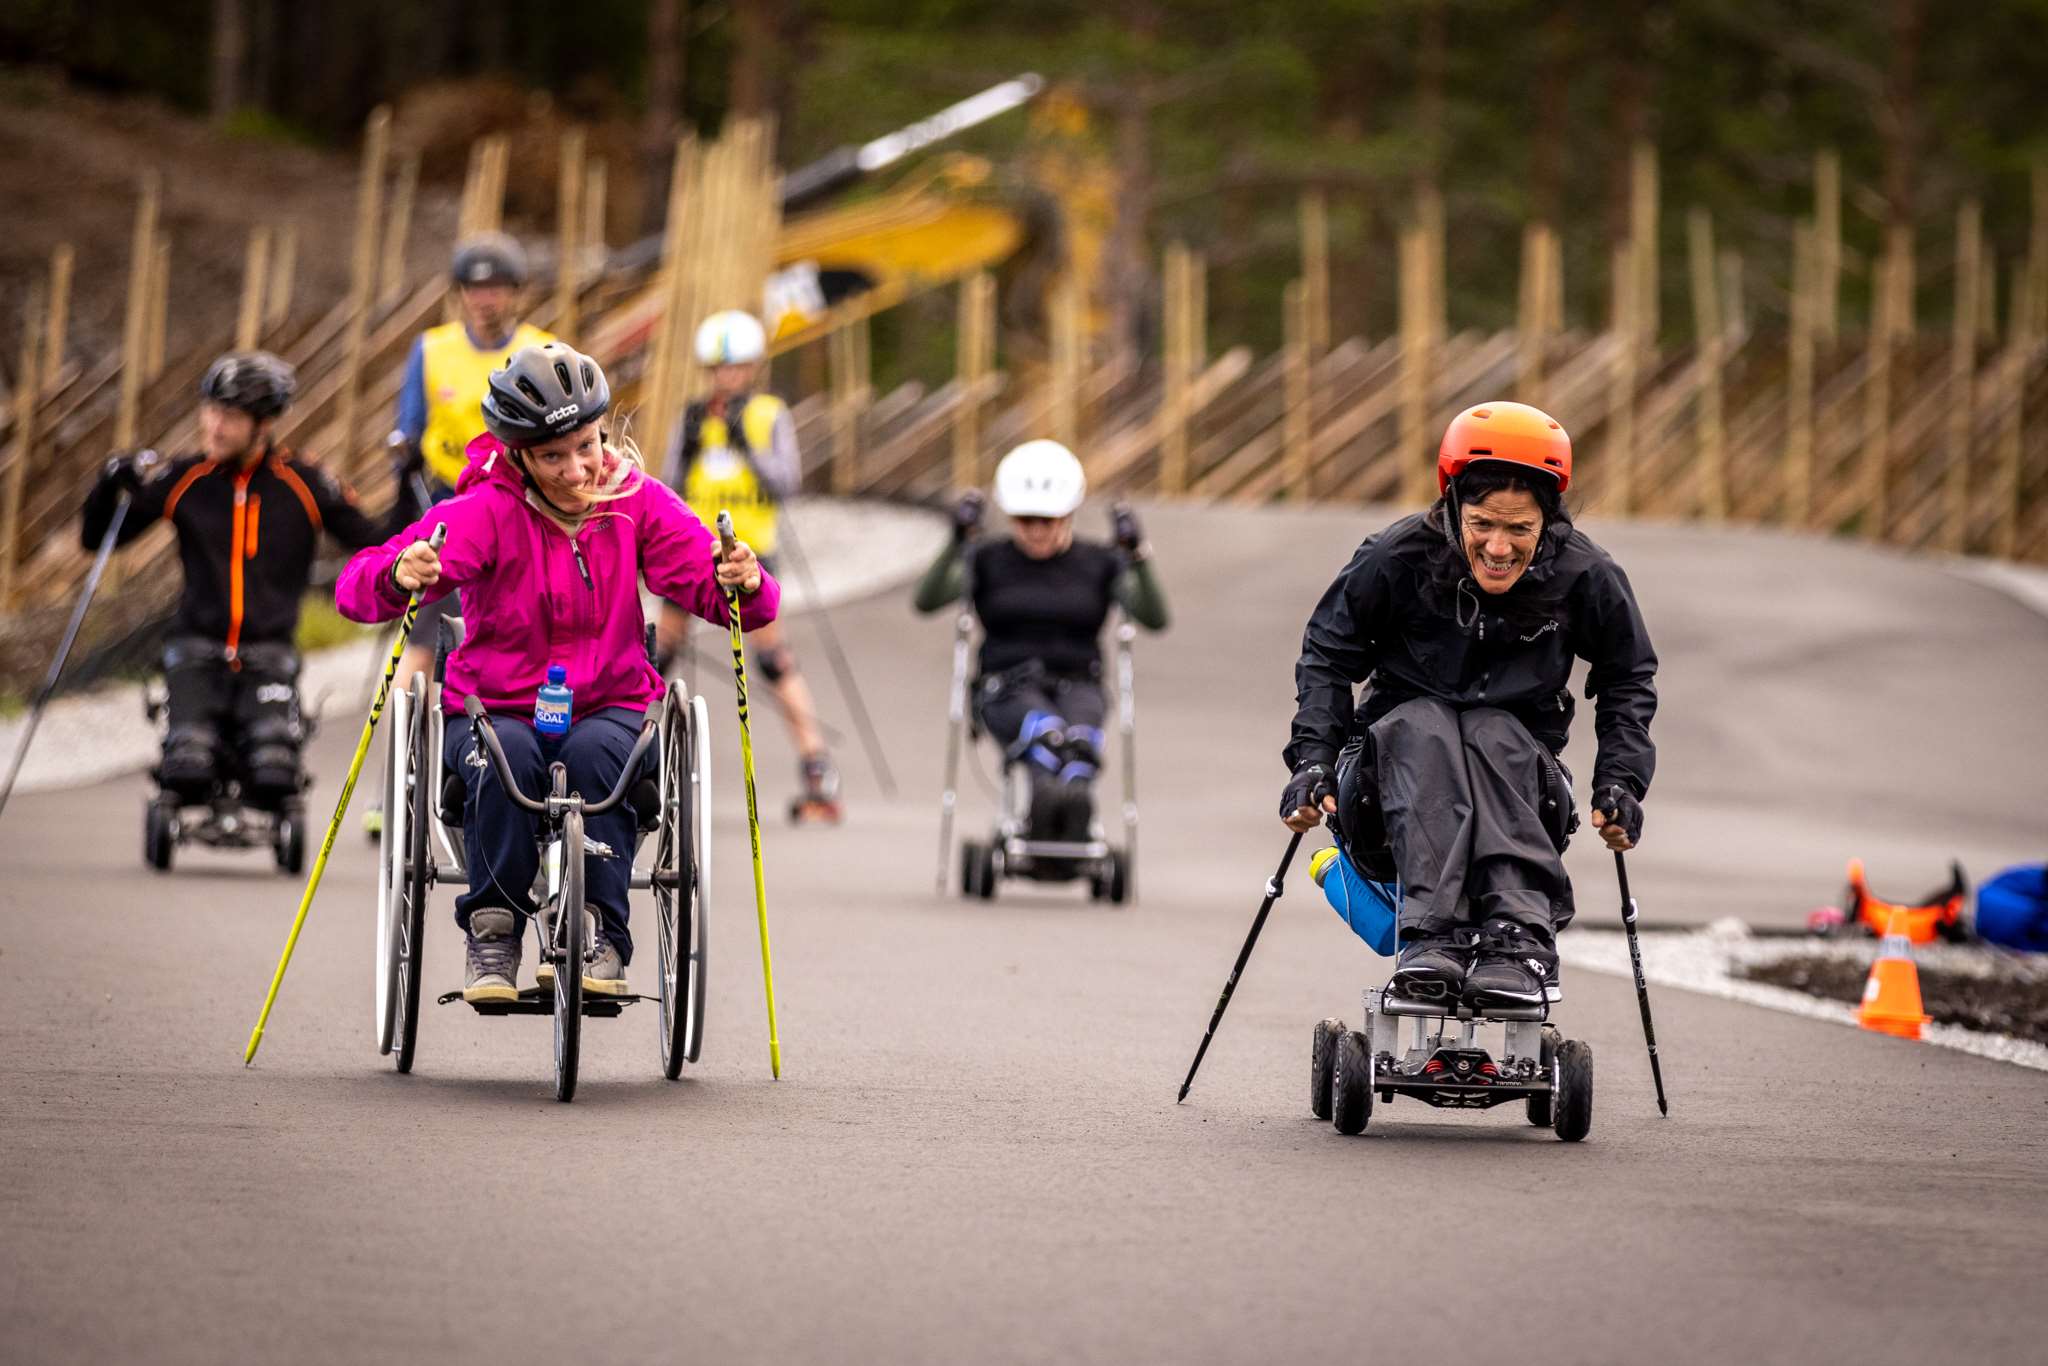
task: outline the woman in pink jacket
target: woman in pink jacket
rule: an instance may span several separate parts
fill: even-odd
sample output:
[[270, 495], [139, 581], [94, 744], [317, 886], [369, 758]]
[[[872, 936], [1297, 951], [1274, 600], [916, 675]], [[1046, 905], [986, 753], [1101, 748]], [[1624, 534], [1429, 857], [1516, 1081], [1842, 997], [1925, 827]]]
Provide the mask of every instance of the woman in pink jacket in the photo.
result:
[[[717, 625], [729, 624], [723, 586], [740, 587], [742, 627], [751, 631], [775, 619], [780, 589], [743, 542], [721, 562], [714, 537], [671, 488], [645, 475], [630, 444], [608, 445], [599, 424], [610, 404], [609, 386], [597, 363], [559, 341], [522, 349], [491, 377], [482, 410], [487, 431], [470, 442], [456, 494], [396, 538], [354, 555], [336, 585], [341, 613], [362, 623], [395, 620], [416, 588], [431, 600], [461, 589], [467, 637], [448, 659], [443, 710], [459, 717], [470, 695], [480, 698], [522, 790], [542, 794], [549, 762], [564, 762], [571, 791], [601, 795], [616, 783], [648, 708], [662, 696], [663, 682], [645, 656], [639, 583]], [[445, 763], [467, 786], [463, 828], [470, 887], [456, 902], [456, 918], [469, 936], [465, 1000], [485, 1001], [515, 998], [523, 928], [538, 862], [536, 821], [502, 792], [491, 769], [470, 764], [475, 741], [467, 723], [447, 726]], [[632, 947], [626, 921], [635, 814], [626, 803], [587, 822], [587, 834], [619, 855], [587, 860], [586, 896], [598, 930], [583, 986], [588, 993], [623, 994]], [[560, 737], [535, 730], [535, 700], [552, 664], [562, 666], [574, 697], [570, 729]], [[448, 534], [438, 553], [426, 540], [437, 522]]]

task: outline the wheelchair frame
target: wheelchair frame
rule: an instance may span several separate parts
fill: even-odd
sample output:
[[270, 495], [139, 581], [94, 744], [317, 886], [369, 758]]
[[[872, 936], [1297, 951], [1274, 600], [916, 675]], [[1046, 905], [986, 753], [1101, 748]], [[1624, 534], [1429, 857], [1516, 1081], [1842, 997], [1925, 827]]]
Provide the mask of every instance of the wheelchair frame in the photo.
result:
[[[614, 791], [595, 802], [567, 792], [565, 769], [551, 765], [550, 792], [538, 801], [505, 784], [515, 801], [543, 816], [539, 913], [531, 917], [543, 962], [585, 961], [588, 953], [582, 903], [582, 861], [566, 853], [581, 844], [585, 855], [622, 856], [582, 836], [583, 815], [612, 808], [642, 779], [639, 769], [648, 750], [655, 749], [657, 809], [652, 822], [640, 811], [631, 859], [653, 833], [653, 858], [629, 877], [630, 890], [651, 890], [656, 904], [658, 1028], [663, 1076], [672, 1080], [701, 1053], [704, 1016], [711, 819], [711, 759], [707, 704], [671, 682], [656, 714], [650, 716]], [[442, 756], [447, 720], [424, 676], [416, 676], [409, 688], [391, 696], [385, 788], [386, 820], [379, 853], [375, 1002], [376, 1038], [380, 1054], [396, 1054], [397, 1071], [410, 1072], [416, 1053], [426, 903], [435, 884], [470, 885], [459, 837], [459, 806], [451, 813], [442, 804], [449, 778]], [[553, 991], [524, 988], [515, 1001], [473, 1003], [479, 1015], [546, 1014], [554, 1018], [557, 1098], [570, 1101], [575, 1091], [583, 1016], [615, 1016], [643, 995], [597, 996], [583, 992], [581, 972], [556, 971]], [[465, 724], [482, 725], [487, 761], [508, 779], [494, 736], [472, 697]], [[438, 997], [442, 1005], [463, 1000], [459, 990]], [[445, 651], [436, 662], [434, 689], [438, 689]], [[573, 903], [578, 914], [559, 913]]]

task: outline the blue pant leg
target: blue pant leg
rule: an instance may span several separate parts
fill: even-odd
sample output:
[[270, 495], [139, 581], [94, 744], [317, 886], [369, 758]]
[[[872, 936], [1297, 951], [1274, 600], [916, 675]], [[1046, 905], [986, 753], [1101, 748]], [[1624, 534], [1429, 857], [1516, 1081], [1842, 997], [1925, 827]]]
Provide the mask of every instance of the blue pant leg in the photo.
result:
[[[586, 818], [586, 836], [614, 850], [612, 858], [587, 857], [585, 863], [585, 902], [598, 911], [602, 932], [618, 950], [623, 962], [631, 962], [632, 944], [628, 928], [630, 876], [637, 818], [629, 802], [623, 801], [611, 811]], [[643, 713], [623, 708], [607, 708], [575, 720], [568, 736], [560, 742], [558, 758], [566, 766], [570, 790], [593, 802], [602, 800], [616, 783], [646, 718]]]
[[[455, 900], [455, 919], [466, 931], [471, 910], [481, 907], [507, 907], [524, 916], [533, 910], [530, 893], [539, 866], [538, 818], [519, 808], [501, 788], [494, 768], [468, 763], [476, 744], [467, 718], [450, 717], [444, 739], [444, 762], [465, 784], [463, 835], [470, 887]], [[522, 792], [532, 799], [545, 795], [545, 767], [537, 733], [527, 721], [493, 716], [489, 720]]]

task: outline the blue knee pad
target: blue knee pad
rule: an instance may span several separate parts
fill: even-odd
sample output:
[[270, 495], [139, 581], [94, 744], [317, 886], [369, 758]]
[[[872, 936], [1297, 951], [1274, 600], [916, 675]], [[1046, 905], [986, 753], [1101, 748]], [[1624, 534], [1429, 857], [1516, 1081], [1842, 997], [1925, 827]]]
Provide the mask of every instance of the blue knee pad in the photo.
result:
[[1340, 850], [1324, 869], [1321, 885], [1325, 897], [1345, 922], [1377, 955], [1392, 956], [1397, 945], [1397, 917], [1401, 894], [1397, 885], [1372, 881], [1361, 874]]
[[1029, 758], [1033, 763], [1050, 773], [1057, 774], [1061, 767], [1061, 761], [1054, 748], [1062, 743], [1063, 718], [1051, 713], [1034, 709], [1027, 712], [1017, 740], [1011, 747], [1011, 755]]

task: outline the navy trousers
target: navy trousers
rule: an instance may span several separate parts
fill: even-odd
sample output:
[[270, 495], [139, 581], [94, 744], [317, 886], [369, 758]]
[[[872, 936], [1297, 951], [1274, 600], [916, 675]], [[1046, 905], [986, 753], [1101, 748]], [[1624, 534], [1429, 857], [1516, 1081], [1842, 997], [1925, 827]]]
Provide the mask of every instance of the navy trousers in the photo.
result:
[[[465, 787], [463, 834], [470, 886], [455, 902], [455, 920], [467, 931], [469, 913], [481, 907], [505, 907], [523, 916], [534, 912], [532, 889], [539, 866], [539, 817], [518, 807], [502, 790], [486, 755], [480, 768], [469, 761], [477, 743], [465, 717], [451, 717], [446, 729], [444, 761], [449, 771], [460, 775]], [[566, 737], [542, 736], [526, 718], [493, 716], [489, 719], [521, 792], [535, 801], [545, 797], [549, 764], [558, 760], [566, 766], [569, 791], [599, 801], [614, 787], [645, 720], [644, 713], [624, 708], [606, 708], [574, 720]], [[598, 913], [600, 932], [616, 947], [623, 962], [631, 962], [632, 944], [628, 927], [628, 896], [637, 820], [629, 800], [610, 811], [585, 819], [586, 837], [610, 847], [613, 857], [588, 856], [585, 861], [586, 904]]]

